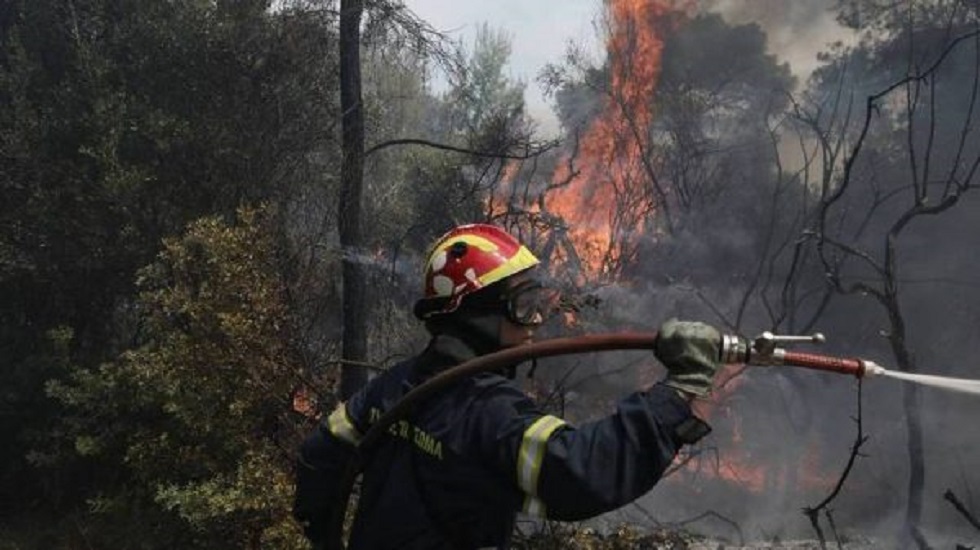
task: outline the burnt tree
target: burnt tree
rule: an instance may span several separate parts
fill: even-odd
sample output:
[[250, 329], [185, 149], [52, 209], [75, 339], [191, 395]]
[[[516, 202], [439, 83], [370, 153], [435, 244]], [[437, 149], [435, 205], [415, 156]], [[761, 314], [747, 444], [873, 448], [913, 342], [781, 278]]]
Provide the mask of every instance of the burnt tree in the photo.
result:
[[[342, 147], [341, 190], [338, 205], [338, 228], [340, 243], [343, 252], [342, 265], [343, 331], [342, 356], [345, 361], [362, 362], [367, 359], [367, 317], [366, 276], [364, 268], [358, 261], [363, 239], [361, 222], [364, 161], [364, 117], [361, 88], [360, 45], [360, 29], [364, 6], [363, 0], [342, 0], [340, 18], [340, 81], [342, 120]], [[340, 396], [344, 400], [367, 381], [367, 370], [353, 363], [345, 363], [342, 368]]]
[[[883, 334], [898, 370], [914, 373], [920, 371], [915, 335], [929, 333], [913, 316], [914, 273], [944, 264], [938, 255], [943, 247], [915, 248], [915, 241], [931, 241], [970, 221], [965, 217], [955, 218], [950, 212], [975, 185], [980, 159], [975, 134], [980, 81], [980, 32], [972, 25], [946, 28], [937, 40], [935, 29], [920, 30], [889, 43], [877, 45], [877, 53], [884, 62], [905, 58], [908, 76], [870, 85], [879, 91], [868, 94], [861, 122], [848, 129], [851, 107], [844, 108], [846, 115], [820, 120], [820, 106], [804, 115], [798, 107], [796, 115], [810, 130], [824, 161], [815, 216], [799, 242], [806, 242], [818, 259], [830, 291], [838, 295], [871, 298], [883, 316]], [[903, 543], [929, 548], [921, 527], [926, 477], [926, 431], [923, 424], [921, 391], [914, 385], [903, 386], [902, 408], [905, 415], [909, 472]], [[860, 53], [841, 56], [822, 77], [840, 78], [826, 91], [835, 98], [830, 102], [849, 101], [841, 98], [842, 80], [852, 74], [879, 74], [885, 70], [861, 58]], [[847, 140], [853, 144], [846, 156], [838, 155]], [[944, 223], [929, 220], [942, 216]], [[854, 83], [853, 95], [861, 94]], [[911, 47], [922, 42], [921, 51]]]

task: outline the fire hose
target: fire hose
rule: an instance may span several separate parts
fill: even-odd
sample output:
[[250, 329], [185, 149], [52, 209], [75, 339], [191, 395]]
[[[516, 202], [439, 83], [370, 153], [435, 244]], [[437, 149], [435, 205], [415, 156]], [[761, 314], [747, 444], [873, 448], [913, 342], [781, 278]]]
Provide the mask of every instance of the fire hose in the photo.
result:
[[[532, 359], [582, 353], [618, 350], [654, 350], [657, 338], [657, 332], [629, 332], [612, 334], [594, 334], [545, 340], [502, 350], [475, 358], [435, 375], [410, 391], [370, 427], [360, 440], [341, 480], [337, 506], [332, 507], [324, 549], [343, 550], [343, 527], [349, 499], [357, 476], [361, 457], [372, 448], [392, 424], [402, 419], [423, 401], [460, 380], [485, 372], [497, 370]], [[822, 334], [807, 336], [777, 336], [768, 331], [751, 341], [732, 335], [722, 337], [720, 362], [727, 364], [749, 364], [759, 366], [791, 366], [863, 377], [882, 373], [885, 369], [870, 361], [856, 358], [846, 358], [812, 353], [788, 351], [776, 344], [821, 343], [825, 340]]]

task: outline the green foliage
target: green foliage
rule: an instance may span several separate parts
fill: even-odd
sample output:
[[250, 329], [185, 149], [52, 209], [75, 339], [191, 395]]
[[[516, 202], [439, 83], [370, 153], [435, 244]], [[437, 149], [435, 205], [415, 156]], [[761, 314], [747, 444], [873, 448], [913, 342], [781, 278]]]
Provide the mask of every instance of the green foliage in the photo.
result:
[[450, 105], [451, 129], [460, 134], [474, 136], [483, 149], [490, 151], [502, 151], [500, 145], [487, 142], [493, 138], [507, 138], [522, 123], [524, 106], [523, 95], [525, 87], [523, 83], [513, 81], [506, 76], [504, 70], [511, 54], [510, 38], [501, 31], [495, 31], [485, 23], [478, 30], [473, 50], [466, 61], [465, 69], [454, 81], [448, 98]]
[[[216, 213], [232, 215], [240, 203], [261, 200], [285, 204], [296, 189], [322, 185], [330, 167], [332, 133], [324, 130], [336, 111], [333, 95], [310, 90], [332, 90], [336, 80], [332, 19], [321, 12], [290, 9], [270, 13], [267, 2], [91, 0], [6, 0], [0, 3], [0, 201], [0, 404], [0, 435], [7, 444], [0, 453], [0, 518], [40, 510], [58, 517], [106, 479], [90, 473], [101, 440], [80, 439], [77, 447], [89, 458], [72, 465], [61, 459], [75, 455], [75, 446], [48, 445], [49, 440], [77, 421], [44, 396], [44, 381], [63, 377], [69, 364], [91, 369], [130, 347], [138, 332], [134, 282], [137, 269], [153, 260], [163, 238], [181, 231], [190, 220]], [[33, 464], [62, 463], [61, 471], [39, 477], [24, 458], [29, 453]], [[49, 338], [54, 330], [70, 336], [62, 345]]]
[[157, 513], [175, 523], [175, 531], [153, 542], [157, 548], [174, 547], [175, 539], [188, 546], [186, 533], [193, 533], [193, 546], [205, 548], [299, 547], [301, 538], [290, 517], [292, 450], [301, 431], [300, 420], [290, 411], [291, 393], [301, 382], [299, 362], [292, 348], [291, 324], [277, 270], [266, 210], [242, 209], [234, 227], [213, 216], [193, 223], [182, 238], [168, 239], [157, 261], [140, 271], [138, 283], [143, 344], [96, 370], [77, 369], [69, 382], [51, 382], [48, 391], [74, 413], [73, 445], [78, 453], [115, 464], [125, 471], [118, 485], [91, 502], [94, 514], [118, 514], [120, 499], [136, 498], [158, 507]]
[[[460, 70], [450, 76], [449, 89], [440, 97], [434, 97], [423, 78], [427, 61], [403, 52], [373, 51], [369, 57], [367, 75], [370, 93], [368, 97], [373, 124], [369, 125], [369, 143], [411, 137], [489, 154], [503, 154], [529, 139], [530, 130], [524, 109], [524, 84], [508, 77], [505, 70], [511, 54], [510, 37], [485, 25], [479, 29], [471, 51], [465, 52], [460, 45]], [[370, 160], [368, 186], [372, 201], [366, 206], [371, 218], [377, 219], [375, 235], [391, 240], [408, 238], [413, 246], [424, 250], [431, 238], [454, 224], [481, 219], [488, 192], [500, 177], [500, 160], [423, 147], [389, 148]], [[404, 229], [415, 225], [411, 232]]]
[[[455, 224], [484, 219], [487, 199], [502, 176], [503, 160], [421, 145], [386, 147], [370, 154], [366, 160], [364, 217], [372, 226], [365, 243], [369, 251], [392, 251], [397, 260], [389, 263], [387, 258], [364, 258], [377, 268], [367, 271], [374, 289], [371, 348], [380, 358], [402, 353], [406, 335], [420, 328], [410, 313], [411, 301], [417, 297], [414, 265], [408, 287], [399, 284], [405, 270], [400, 264], [415, 261], [415, 254], [424, 253], [434, 238]], [[451, 76], [447, 92], [437, 95], [428, 87], [429, 60], [410, 49], [400, 48], [398, 44], [375, 43], [365, 51], [363, 61], [367, 146], [409, 137], [491, 155], [512, 151], [516, 143], [527, 142], [530, 129], [524, 111], [523, 84], [506, 77], [506, 66], [510, 53], [509, 37], [483, 26], [470, 53], [460, 52], [461, 70]], [[392, 267], [399, 271], [392, 277]]]

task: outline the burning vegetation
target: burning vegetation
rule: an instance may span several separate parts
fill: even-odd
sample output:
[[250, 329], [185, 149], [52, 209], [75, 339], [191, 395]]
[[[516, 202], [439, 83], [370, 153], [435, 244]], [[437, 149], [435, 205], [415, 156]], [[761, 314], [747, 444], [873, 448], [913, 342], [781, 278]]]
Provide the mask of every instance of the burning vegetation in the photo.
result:
[[[564, 314], [564, 331], [592, 331], [644, 325], [652, 316], [701, 316], [737, 332], [767, 329], [799, 334], [821, 326], [850, 352], [881, 358], [895, 377], [915, 368], [906, 354], [916, 340], [927, 357], [942, 356], [905, 331], [910, 322], [930, 332], [907, 312], [921, 311], [936, 292], [899, 275], [891, 261], [902, 257], [916, 274], [928, 271], [913, 246], [895, 246], [910, 219], [941, 214], [948, 229], [967, 222], [948, 210], [971, 188], [980, 155], [971, 122], [952, 122], [958, 117], [975, 118], [978, 77], [975, 12], [951, 15], [946, 42], [916, 43], [913, 76], [886, 69], [884, 58], [861, 58], [874, 52], [898, 63], [902, 59], [894, 43], [912, 39], [897, 25], [887, 39], [845, 17], [841, 18], [863, 41], [814, 74], [803, 93], [793, 94], [800, 84], [766, 47], [766, 38], [757, 25], [730, 25], [691, 2], [611, 0], [604, 3], [605, 60], [598, 66], [576, 57], [547, 72], [568, 139], [559, 153], [531, 162], [510, 162], [490, 204], [491, 217], [519, 228], [542, 250], [555, 281], [570, 293], [592, 297], [600, 306]], [[948, 463], [922, 447], [920, 390], [875, 380], [890, 389], [857, 390], [844, 380], [829, 381], [786, 372], [759, 372], [733, 367], [701, 412], [716, 427], [712, 442], [682, 455], [657, 495], [622, 515], [647, 524], [651, 516], [677, 518], [677, 510], [722, 509], [726, 519], [760, 532], [797, 533], [810, 528], [823, 543], [870, 524], [923, 543], [923, 462]], [[566, 412], [607, 408], [616, 394], [658, 378], [648, 358], [628, 358], [626, 370], [573, 360], [561, 374], [535, 386]], [[902, 514], [899, 501], [908, 501], [904, 516], [869, 514], [860, 501], [886, 502], [891, 514]], [[959, 521], [933, 497], [928, 506], [947, 526]], [[923, 29], [912, 32], [920, 41], [931, 35], [924, 13], [909, 16]], [[732, 527], [716, 519], [701, 526], [708, 532], [731, 535]], [[946, 232], [941, 251], [970, 245]], [[956, 263], [959, 274], [977, 273], [975, 262]], [[904, 472], [895, 457], [905, 444], [909, 462]], [[907, 443], [896, 437], [902, 421], [910, 425]], [[876, 447], [869, 422], [889, 441]], [[877, 79], [863, 80], [856, 66], [875, 71]], [[833, 520], [830, 502], [852, 521]], [[905, 495], [893, 480], [912, 477]], [[881, 415], [869, 421], [867, 399]], [[912, 188], [900, 185], [910, 165]], [[912, 242], [941, 231], [938, 223]], [[886, 25], [887, 13], [868, 9]], [[970, 475], [947, 483], [976, 482]]]

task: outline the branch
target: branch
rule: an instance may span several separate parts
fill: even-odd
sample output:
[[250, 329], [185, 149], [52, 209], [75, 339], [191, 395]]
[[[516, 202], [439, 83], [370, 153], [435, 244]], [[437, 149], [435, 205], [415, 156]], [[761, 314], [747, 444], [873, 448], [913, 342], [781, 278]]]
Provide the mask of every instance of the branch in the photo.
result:
[[334, 359], [322, 363], [325, 365], [338, 365], [347, 366], [345, 365], [356, 366], [366, 368], [380, 372], [387, 370], [383, 366], [373, 363], [360, 361], [341, 359]]
[[667, 525], [678, 527], [682, 527], [709, 517], [715, 518], [725, 523], [731, 527], [736, 531], [739, 540], [738, 545], [743, 547], [745, 544], [744, 535], [740, 525], [736, 522], [712, 510], [708, 510], [708, 511], [688, 519], [675, 522], [671, 522]]
[[[957, 150], [949, 177], [947, 179], [947, 185], [944, 191], [944, 196], [949, 194], [951, 184], [956, 180], [956, 174], [965, 146], [967, 142], [967, 138], [972, 128], [970, 123], [973, 119], [973, 114], [976, 106], [978, 94], [980, 91], [980, 35], [978, 35], [977, 43], [975, 46], [975, 65], [978, 70], [974, 70], [974, 75], [971, 92], [971, 97], [968, 109], [963, 119], [964, 123], [960, 135], [959, 145]], [[972, 169], [967, 178], [966, 185], [968, 185], [973, 176]]]
[[385, 141], [377, 144], [366, 150], [364, 154], [365, 158], [379, 151], [393, 146], [404, 145], [419, 145], [454, 152], [488, 158], [494, 158], [512, 160], [525, 160], [536, 157], [558, 146], [559, 142], [555, 140], [538, 145], [530, 144], [525, 145], [523, 154], [494, 153], [449, 145], [422, 139], [404, 138]]
[[980, 30], [976, 30], [962, 35], [951, 41], [930, 67], [921, 73], [909, 76], [894, 83], [882, 91], [874, 95], [869, 97], [869, 102], [875, 102], [900, 87], [910, 83], [922, 81], [928, 78], [932, 73], [936, 72], [945, 59], [956, 47], [961, 42], [968, 39], [980, 36]]
[[725, 326], [733, 330], [738, 330], [738, 321], [731, 319], [722, 311], [702, 292], [700, 288], [692, 284], [688, 284], [679, 282], [670, 274], [666, 274], [665, 278], [668, 284], [682, 291], [692, 293], [707, 307], [708, 307]]
[[860, 453], [860, 449], [869, 438], [863, 433], [863, 409], [862, 405], [863, 383], [862, 379], [858, 379], [857, 394], [857, 415], [855, 419], [857, 426], [857, 431], [847, 463], [831, 493], [818, 504], [804, 508], [803, 512], [809, 519], [817, 534], [823, 548], [826, 548], [824, 535], [819, 525], [819, 512], [824, 509], [838, 496]]
[[965, 506], [958, 498], [951, 489], [947, 489], [944, 495], [944, 499], [950, 502], [967, 520], [974, 528], [980, 531], [980, 522]]
[[408, 50], [434, 60], [450, 74], [462, 70], [462, 63], [454, 44], [446, 34], [437, 30], [409, 9], [402, 0], [365, 0], [365, 14], [368, 20], [364, 23], [362, 36], [365, 45], [384, 44], [396, 50]]
[[861, 259], [879, 275], [883, 277], [886, 275], [885, 268], [879, 265], [873, 257], [868, 253], [851, 246], [845, 243], [840, 242], [825, 235], [820, 235], [819, 239], [828, 244], [841, 250], [851, 256], [857, 257]]

